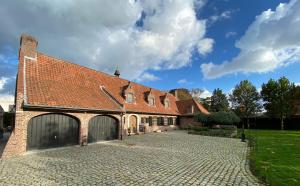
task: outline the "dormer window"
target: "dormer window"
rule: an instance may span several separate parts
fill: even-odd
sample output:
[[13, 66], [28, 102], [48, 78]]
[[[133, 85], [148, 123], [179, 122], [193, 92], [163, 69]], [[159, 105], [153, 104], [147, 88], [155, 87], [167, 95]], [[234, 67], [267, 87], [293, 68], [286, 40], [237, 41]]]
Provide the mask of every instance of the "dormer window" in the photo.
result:
[[154, 98], [149, 98], [149, 104], [150, 106], [154, 106], [155, 105], [154, 100]]
[[153, 93], [153, 91], [151, 88], [149, 92], [147, 92], [147, 96], [146, 99], [148, 103], [149, 106], [155, 106], [155, 97]]
[[135, 103], [136, 100], [134, 88], [132, 83], [130, 81], [126, 87], [124, 87], [123, 94], [125, 99], [127, 103]]
[[169, 108], [170, 107], [170, 103], [169, 100], [165, 100], [165, 108]]
[[126, 102], [129, 103], [133, 103], [134, 101], [134, 97], [133, 93], [128, 93], [126, 97]]
[[163, 99], [163, 101], [165, 108], [170, 108], [170, 102], [168, 97], [168, 93], [166, 93]]

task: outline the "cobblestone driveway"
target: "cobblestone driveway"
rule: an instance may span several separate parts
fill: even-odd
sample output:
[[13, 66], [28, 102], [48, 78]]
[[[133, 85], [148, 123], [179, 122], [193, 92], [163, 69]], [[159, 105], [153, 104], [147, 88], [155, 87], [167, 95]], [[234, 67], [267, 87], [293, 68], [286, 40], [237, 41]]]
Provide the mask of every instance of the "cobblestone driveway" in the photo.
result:
[[103, 143], [90, 145], [86, 147], [73, 147], [41, 152], [27, 155], [0, 162], [0, 185], [219, 185], [258, 185], [256, 178], [251, 175], [246, 164], [246, 155], [247, 149], [246, 144], [237, 139], [210, 137], [193, 135], [189, 135], [181, 131], [176, 131], [165, 133], [155, 133], [130, 137], [123, 141], [114, 141]]

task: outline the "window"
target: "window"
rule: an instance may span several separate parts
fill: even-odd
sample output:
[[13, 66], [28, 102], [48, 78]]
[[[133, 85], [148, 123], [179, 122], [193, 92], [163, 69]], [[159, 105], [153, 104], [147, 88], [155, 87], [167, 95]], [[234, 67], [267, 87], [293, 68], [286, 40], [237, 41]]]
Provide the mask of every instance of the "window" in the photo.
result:
[[149, 126], [152, 126], [152, 117], [150, 115], [149, 120]]
[[129, 103], [133, 103], [134, 101], [134, 95], [132, 93], [128, 93], [126, 97], [126, 102]]
[[164, 118], [162, 117], [158, 117], [157, 120], [157, 125], [160, 126], [164, 125]]
[[141, 119], [141, 123], [149, 123], [149, 118], [147, 117], [142, 117]]
[[173, 125], [173, 119], [174, 118], [170, 117], [168, 119], [168, 125]]
[[168, 108], [170, 107], [170, 102], [167, 100], [165, 100], [165, 107]]
[[154, 106], [155, 102], [154, 104], [154, 98], [149, 98], [149, 104], [150, 106]]

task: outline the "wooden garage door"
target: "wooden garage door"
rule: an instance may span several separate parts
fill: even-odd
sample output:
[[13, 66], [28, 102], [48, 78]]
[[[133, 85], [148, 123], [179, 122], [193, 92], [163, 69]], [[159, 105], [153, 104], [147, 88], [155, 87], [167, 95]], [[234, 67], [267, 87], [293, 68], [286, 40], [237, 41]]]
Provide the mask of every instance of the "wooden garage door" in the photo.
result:
[[118, 137], [118, 123], [117, 119], [114, 118], [109, 116], [96, 116], [89, 121], [88, 134], [88, 142], [90, 143], [105, 140], [110, 140], [117, 139]]
[[74, 145], [79, 143], [79, 122], [75, 119], [69, 116], [60, 114], [47, 114], [45, 115], [38, 116], [31, 119], [28, 124], [27, 145], [27, 150], [37, 149], [41, 149], [55, 147], [65, 146], [70, 145]]

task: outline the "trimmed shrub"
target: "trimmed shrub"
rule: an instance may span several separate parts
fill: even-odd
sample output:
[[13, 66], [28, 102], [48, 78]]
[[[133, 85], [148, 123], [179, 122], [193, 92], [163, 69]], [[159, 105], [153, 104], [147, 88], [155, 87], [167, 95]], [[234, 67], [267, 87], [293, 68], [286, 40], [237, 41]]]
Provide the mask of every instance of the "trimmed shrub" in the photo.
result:
[[216, 124], [223, 125], [234, 125], [239, 123], [240, 122], [240, 118], [233, 112], [226, 112], [220, 111], [222, 112], [216, 112], [209, 114], [205, 114], [201, 113], [196, 116], [195, 115], [195, 120], [202, 123], [207, 126], [211, 126], [210, 127]]
[[226, 112], [220, 111], [222, 112], [218, 112], [212, 113], [212, 122], [213, 120], [216, 124], [227, 125], [231, 125], [236, 124], [240, 122], [240, 118], [233, 112]]

